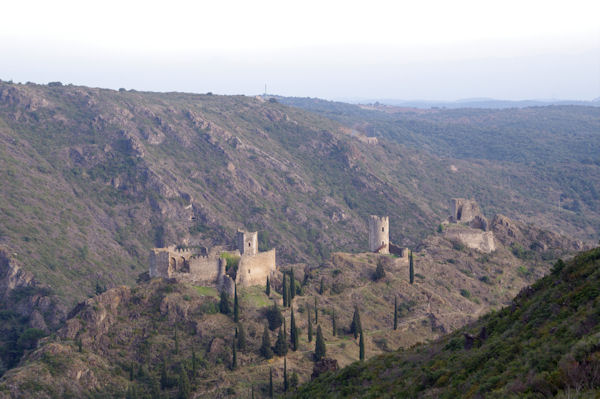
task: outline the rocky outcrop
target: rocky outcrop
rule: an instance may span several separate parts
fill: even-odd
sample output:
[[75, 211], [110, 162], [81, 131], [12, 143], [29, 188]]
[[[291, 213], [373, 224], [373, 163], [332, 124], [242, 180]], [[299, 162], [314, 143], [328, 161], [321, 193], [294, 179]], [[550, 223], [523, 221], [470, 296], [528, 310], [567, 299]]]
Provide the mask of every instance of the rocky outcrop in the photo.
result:
[[0, 299], [7, 300], [15, 288], [21, 288], [32, 287], [36, 286], [33, 274], [21, 269], [10, 257], [6, 251], [0, 249]]

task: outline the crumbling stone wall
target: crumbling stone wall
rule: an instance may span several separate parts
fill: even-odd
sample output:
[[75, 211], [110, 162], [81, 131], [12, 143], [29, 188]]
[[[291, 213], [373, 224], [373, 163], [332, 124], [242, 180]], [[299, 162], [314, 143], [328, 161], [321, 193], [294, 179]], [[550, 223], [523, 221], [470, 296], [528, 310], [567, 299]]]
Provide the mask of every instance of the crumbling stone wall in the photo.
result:
[[[229, 293], [233, 293], [234, 283], [241, 287], [265, 284], [266, 278], [276, 271], [276, 254], [275, 249], [264, 252], [258, 252], [257, 232], [248, 232], [239, 230], [236, 236], [236, 242], [238, 249], [231, 251], [227, 251], [222, 247], [215, 247], [209, 251], [203, 247], [197, 250], [182, 249], [172, 246], [165, 248], [155, 248], [150, 252], [149, 261], [149, 274], [151, 278], [157, 277], [172, 278], [193, 284], [214, 286]], [[220, 256], [225, 252], [232, 254], [240, 257], [237, 274], [230, 276], [226, 275], [226, 260]]]
[[489, 222], [485, 217], [476, 201], [462, 198], [452, 198], [450, 201], [450, 216], [449, 221], [452, 223], [464, 223], [474, 228], [486, 231], [489, 229]]

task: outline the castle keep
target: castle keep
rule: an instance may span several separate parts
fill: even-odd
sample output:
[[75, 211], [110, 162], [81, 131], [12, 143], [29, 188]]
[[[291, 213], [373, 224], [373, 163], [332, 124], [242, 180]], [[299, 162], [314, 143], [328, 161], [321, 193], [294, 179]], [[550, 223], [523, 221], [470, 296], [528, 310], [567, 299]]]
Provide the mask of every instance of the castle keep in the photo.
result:
[[205, 248], [184, 248], [173, 246], [152, 249], [149, 258], [149, 274], [151, 278], [156, 277], [172, 278], [197, 285], [214, 286], [231, 294], [235, 283], [240, 287], [265, 284], [267, 276], [271, 276], [276, 270], [276, 254], [275, 249], [263, 252], [258, 252], [258, 239], [257, 232], [249, 232], [238, 230], [236, 237], [236, 250], [227, 250], [223, 247], [214, 247], [209, 250]]
[[389, 235], [389, 216], [382, 216], [370, 215], [368, 220], [369, 240], [369, 248], [370, 252], [374, 252], [380, 254], [393, 254], [399, 256], [399, 257], [408, 259], [408, 248], [401, 247], [390, 242]]

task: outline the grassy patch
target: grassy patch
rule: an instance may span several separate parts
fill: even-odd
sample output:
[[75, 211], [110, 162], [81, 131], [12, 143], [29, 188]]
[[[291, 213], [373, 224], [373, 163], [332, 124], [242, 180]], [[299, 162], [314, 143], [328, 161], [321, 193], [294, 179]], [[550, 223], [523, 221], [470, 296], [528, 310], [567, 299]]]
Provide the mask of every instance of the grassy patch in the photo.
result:
[[271, 301], [264, 292], [263, 286], [255, 286], [253, 287], [249, 287], [243, 290], [241, 294], [242, 301], [252, 307], [257, 308], [266, 307], [271, 305]]
[[199, 295], [204, 296], [215, 297], [215, 298], [219, 297], [219, 294], [217, 289], [213, 287], [195, 286], [194, 287], [194, 288]]

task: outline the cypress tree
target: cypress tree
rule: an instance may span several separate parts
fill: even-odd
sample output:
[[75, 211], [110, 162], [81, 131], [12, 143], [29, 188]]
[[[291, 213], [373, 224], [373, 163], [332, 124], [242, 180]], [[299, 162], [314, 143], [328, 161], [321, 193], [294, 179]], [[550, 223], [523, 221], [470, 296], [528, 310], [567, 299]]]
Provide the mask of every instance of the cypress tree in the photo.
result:
[[382, 260], [379, 260], [376, 268], [374, 278], [375, 280], [379, 280], [385, 277], [385, 272]]
[[270, 285], [270, 281], [268, 276], [267, 275], [266, 284], [265, 292], [268, 297], [270, 297], [270, 290], [271, 292]]
[[234, 322], [237, 323], [239, 322], [239, 307], [237, 291], [237, 284], [235, 284], [234, 287]]
[[178, 391], [178, 399], [191, 399], [191, 388], [188, 376], [184, 366], [180, 366], [180, 373], [178, 383], [179, 390]]
[[273, 398], [273, 381], [272, 372], [272, 368], [270, 368], [269, 386], [269, 397], [272, 398]]
[[246, 348], [247, 344], [245, 333], [245, 331], [242, 324], [240, 322], [238, 329], [237, 345], [239, 350], [243, 352]]
[[254, 390], [254, 385], [252, 385], [251, 390], [251, 399], [255, 399]]
[[287, 360], [284, 356], [284, 392], [287, 392], [289, 388], [289, 386], [287, 374]]
[[394, 325], [393, 329], [396, 330], [397, 330], [398, 325], [398, 321], [397, 304], [397, 296], [395, 296], [394, 299]]
[[177, 327], [175, 327], [174, 337], [175, 345], [175, 354], [178, 354], [179, 352], [179, 341], [177, 331]]
[[413, 284], [414, 282], [414, 270], [413, 257], [413, 253], [414, 252], [410, 251], [409, 262], [409, 270], [410, 284]]
[[236, 340], [235, 337], [232, 341], [232, 357], [231, 370], [235, 370], [237, 367], [237, 355], [236, 344]]
[[279, 356], [284, 356], [287, 354], [288, 350], [288, 344], [284, 333], [280, 327], [278, 334], [277, 340], [275, 345], [274, 352], [276, 354]]
[[268, 326], [265, 326], [262, 339], [262, 343], [260, 349], [260, 354], [267, 359], [271, 359], [273, 356], [273, 352], [271, 346], [269, 334], [267, 327]]
[[365, 357], [365, 347], [363, 334], [362, 330], [360, 334], [359, 349], [359, 357], [360, 361], [363, 361]]
[[294, 298], [296, 293], [295, 284], [295, 278], [293, 268], [292, 266], [290, 273], [290, 299], [292, 299]]
[[314, 304], [315, 318], [315, 324], [318, 324], [318, 310], [317, 303], [317, 299], [315, 296], [314, 300]]
[[288, 306], [288, 289], [286, 277], [286, 275], [284, 272], [283, 277], [283, 290], [282, 294], [283, 300], [283, 306], [286, 307]]
[[220, 300], [219, 307], [220, 313], [224, 314], [228, 314], [231, 312], [229, 300], [225, 291], [226, 290], [222, 290], [220, 296]]
[[355, 307], [354, 313], [353, 315], [353, 319], [350, 326], [350, 330], [352, 333], [355, 339], [356, 339], [362, 330], [362, 329], [359, 312], [358, 307]]
[[319, 292], [320, 295], [323, 295], [324, 291], [324, 281], [323, 276], [320, 281], [320, 285]]
[[81, 354], [82, 350], [82, 342], [80, 338], [77, 340], [78, 352], [80, 352]]
[[335, 336], [336, 336], [337, 332], [336, 323], [335, 311], [336, 310], [332, 309], [332, 335]]
[[320, 325], [317, 328], [316, 340], [315, 349], [315, 360], [319, 360], [323, 358], [326, 354], [326, 348], [323, 336]]
[[292, 345], [292, 350], [295, 351], [298, 349], [298, 330], [296, 326], [293, 308], [291, 310], [291, 318], [290, 337]]
[[163, 357], [161, 364], [161, 370], [160, 383], [161, 389], [165, 389], [169, 387], [170, 387], [170, 379], [168, 375], [166, 363]]
[[308, 308], [307, 317], [308, 315], [308, 342], [312, 342], [313, 333], [311, 315], [310, 308]]
[[197, 360], [195, 350], [195, 346], [192, 342], [192, 378], [195, 379], [197, 375]]

